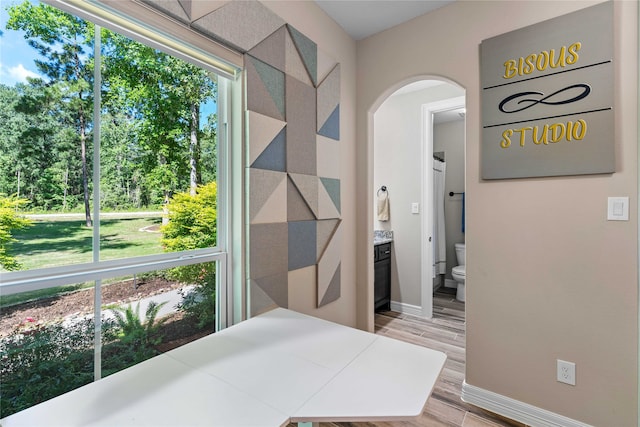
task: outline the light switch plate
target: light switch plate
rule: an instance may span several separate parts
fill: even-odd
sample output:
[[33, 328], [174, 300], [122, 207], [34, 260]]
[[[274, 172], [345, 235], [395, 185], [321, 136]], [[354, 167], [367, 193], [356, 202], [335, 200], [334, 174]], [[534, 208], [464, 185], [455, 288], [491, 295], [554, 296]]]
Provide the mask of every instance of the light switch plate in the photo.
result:
[[411, 213], [414, 214], [418, 214], [419, 212], [419, 203], [415, 203], [414, 201], [411, 206]]
[[622, 221], [629, 221], [629, 197], [608, 197], [608, 211], [607, 220]]

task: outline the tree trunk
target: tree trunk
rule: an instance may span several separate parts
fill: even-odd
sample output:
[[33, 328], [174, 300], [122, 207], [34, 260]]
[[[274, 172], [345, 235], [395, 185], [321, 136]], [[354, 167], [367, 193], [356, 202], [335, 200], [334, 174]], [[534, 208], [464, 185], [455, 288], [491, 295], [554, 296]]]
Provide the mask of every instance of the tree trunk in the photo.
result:
[[20, 198], [20, 194], [21, 178], [21, 171], [19, 168], [17, 171], [17, 198]]
[[198, 163], [197, 161], [199, 149], [198, 133], [199, 123], [199, 106], [197, 103], [193, 102], [190, 107], [191, 112], [190, 129], [190, 146], [189, 150], [190, 178], [190, 195], [195, 197], [198, 183]]
[[[79, 105], [78, 114], [81, 150], [82, 176], [84, 197], [85, 221], [87, 227], [92, 227], [91, 213], [89, 199], [89, 187], [88, 183], [89, 179], [88, 172], [86, 142], [87, 137], [86, 134], [86, 130], [87, 124], [84, 109], [82, 104], [84, 100], [83, 97], [83, 92], [81, 89], [78, 93]], [[75, 73], [78, 80], [80, 81], [82, 77], [80, 71], [80, 60], [76, 49], [76, 53], [74, 57], [75, 63]]]
[[165, 191], [164, 200], [162, 207], [163, 214], [162, 217], [162, 226], [166, 226], [169, 222], [169, 213], [168, 204], [170, 200], [170, 195], [168, 191]]
[[79, 113], [80, 129], [81, 155], [82, 167], [82, 175], [84, 195], [85, 218], [86, 226], [88, 227], [92, 227], [92, 223], [90, 206], [89, 199], [88, 172], [86, 142], [86, 125], [83, 111], [81, 109]]
[[68, 166], [65, 170], [64, 177], [64, 179], [63, 202], [62, 211], [65, 212], [67, 208], [67, 201], [68, 185], [68, 181], [69, 169]]

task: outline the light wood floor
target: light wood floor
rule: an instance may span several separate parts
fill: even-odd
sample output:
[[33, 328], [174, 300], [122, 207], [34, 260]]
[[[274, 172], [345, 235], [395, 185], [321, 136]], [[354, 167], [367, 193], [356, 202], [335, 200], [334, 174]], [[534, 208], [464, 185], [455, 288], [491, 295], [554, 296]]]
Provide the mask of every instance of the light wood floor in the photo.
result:
[[463, 402], [460, 397], [465, 367], [465, 320], [464, 303], [455, 300], [455, 294], [447, 291], [437, 291], [434, 297], [434, 315], [432, 319], [424, 319], [419, 317], [393, 312], [377, 313], [375, 317], [375, 333], [380, 334], [445, 352], [447, 356], [447, 362], [421, 417], [414, 421], [408, 422], [344, 423], [320, 423], [320, 427], [368, 427], [375, 426], [396, 427], [427, 426], [431, 427], [450, 426], [471, 427], [522, 426], [521, 424], [502, 418]]

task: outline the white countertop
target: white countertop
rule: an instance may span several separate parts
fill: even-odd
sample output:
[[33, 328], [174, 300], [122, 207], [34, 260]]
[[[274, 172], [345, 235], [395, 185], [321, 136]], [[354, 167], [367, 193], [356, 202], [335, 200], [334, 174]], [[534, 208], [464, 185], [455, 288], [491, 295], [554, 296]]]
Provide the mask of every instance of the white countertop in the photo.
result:
[[347, 421], [408, 420], [420, 415], [446, 360], [444, 353], [340, 325], [285, 309], [279, 308], [193, 342], [1, 420], [2, 426], [179, 426], [283, 426], [291, 422], [314, 421]]
[[392, 238], [374, 238], [374, 246], [380, 245], [382, 244], [394, 242]]

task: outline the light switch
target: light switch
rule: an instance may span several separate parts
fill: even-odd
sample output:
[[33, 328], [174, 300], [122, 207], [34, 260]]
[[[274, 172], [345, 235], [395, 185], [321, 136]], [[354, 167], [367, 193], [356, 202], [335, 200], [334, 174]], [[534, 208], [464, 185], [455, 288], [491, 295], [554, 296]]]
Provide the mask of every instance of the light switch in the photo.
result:
[[618, 217], [623, 215], [624, 209], [624, 204], [622, 201], [616, 200], [613, 203], [613, 215]]
[[608, 197], [608, 213], [607, 220], [625, 221], [629, 221], [629, 197]]
[[414, 214], [418, 214], [419, 212], [419, 203], [412, 203], [411, 206], [411, 213]]

